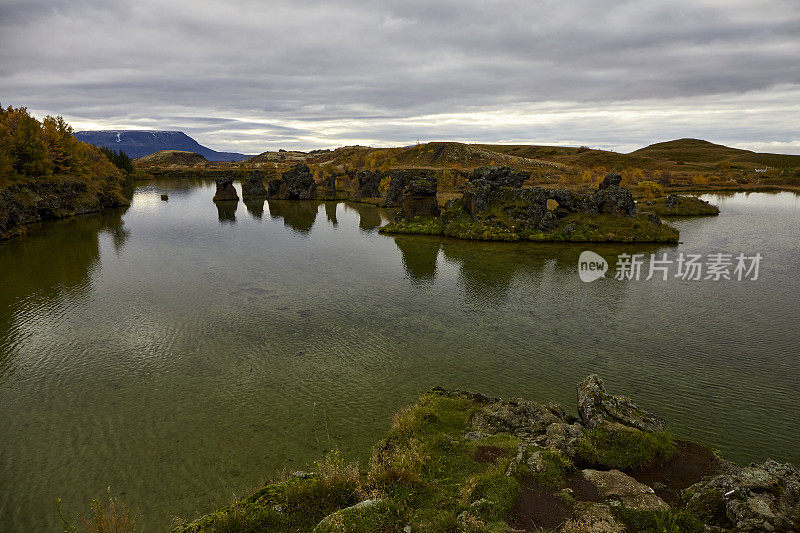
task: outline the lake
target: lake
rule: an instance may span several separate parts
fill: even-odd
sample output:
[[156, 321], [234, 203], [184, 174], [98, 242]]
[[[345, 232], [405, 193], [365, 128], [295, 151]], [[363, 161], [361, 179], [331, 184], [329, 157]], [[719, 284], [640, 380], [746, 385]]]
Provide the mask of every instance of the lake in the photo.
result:
[[[600, 374], [612, 392], [624, 394], [666, 418], [673, 434], [715, 446], [740, 464], [771, 458], [800, 464], [800, 392], [800, 335], [797, 300], [800, 293], [800, 197], [790, 193], [705, 195], [722, 209], [719, 217], [676, 220], [683, 244], [676, 246], [490, 243], [417, 236], [381, 236], [376, 228], [394, 215], [390, 210], [346, 203], [274, 201], [215, 206], [212, 182], [175, 181], [139, 184], [129, 208], [46, 224], [0, 247], [0, 531], [59, 531], [56, 498], [71, 517], [110, 492], [142, 512], [139, 521], [147, 531], [167, 530], [173, 516], [193, 518], [244, 495], [282, 469], [301, 470], [329, 449], [338, 448], [349, 458], [363, 460], [391, 423], [392, 414], [434, 385], [471, 389], [497, 396], [559, 402], [575, 414], [575, 384], [592, 371]], [[614, 280], [617, 254], [741, 253], [763, 255], [757, 280], [644, 280]], [[578, 277], [578, 256], [586, 249], [600, 254], [612, 264], [605, 278], [586, 284]]]

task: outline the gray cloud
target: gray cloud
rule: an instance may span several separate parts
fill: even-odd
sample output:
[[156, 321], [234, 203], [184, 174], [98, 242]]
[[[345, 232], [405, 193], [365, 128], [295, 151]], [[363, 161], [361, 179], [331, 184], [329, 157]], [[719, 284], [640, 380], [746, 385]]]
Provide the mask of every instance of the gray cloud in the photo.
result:
[[0, 0], [0, 98], [4, 104], [26, 105], [36, 113], [61, 113], [79, 127], [137, 127], [182, 129], [214, 147], [255, 152], [274, 147], [311, 148], [349, 143], [404, 144], [419, 139], [591, 144], [618, 149], [638, 147], [656, 138], [699, 136], [742, 146], [782, 146], [784, 151], [800, 153], [798, 93], [800, 76], [800, 7], [795, 0], [556, 1], [476, 0], [442, 1], [207, 1]]

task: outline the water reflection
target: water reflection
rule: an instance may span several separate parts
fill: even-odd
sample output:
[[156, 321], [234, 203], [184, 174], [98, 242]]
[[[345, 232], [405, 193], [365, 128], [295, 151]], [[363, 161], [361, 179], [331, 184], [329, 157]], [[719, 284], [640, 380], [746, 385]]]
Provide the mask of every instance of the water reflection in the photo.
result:
[[349, 204], [347, 208], [354, 210], [359, 216], [359, 228], [364, 231], [371, 231], [377, 229], [382, 223], [382, 218], [378, 209], [374, 206], [362, 204]]
[[265, 199], [245, 199], [243, 201], [249, 214], [250, 214], [252, 218], [257, 220], [261, 220], [263, 216]]
[[437, 260], [441, 244], [440, 243], [441, 239], [437, 237], [415, 236], [394, 236], [394, 240], [397, 247], [400, 250], [403, 264], [407, 274], [412, 281], [421, 282], [432, 282], [436, 276], [437, 268]]
[[267, 200], [270, 216], [273, 218], [282, 218], [285, 226], [290, 228], [298, 233], [305, 235], [310, 232], [316, 220], [319, 206], [324, 202], [314, 201], [272, 200]]
[[331, 224], [334, 228], [338, 226], [337, 212], [338, 202], [329, 202], [324, 202], [326, 217]]
[[[757, 197], [744, 206], [739, 195], [724, 204], [720, 218], [678, 221], [687, 252], [760, 251], [766, 258], [759, 283], [579, 281], [576, 270], [578, 254], [588, 248], [612, 262], [620, 252], [646, 253], [671, 247], [476, 242], [424, 236], [379, 236], [374, 224], [392, 212], [364, 205], [269, 200], [269, 223], [257, 222], [264, 204], [245, 205], [248, 213], [222, 232], [209, 203], [214, 183], [176, 185], [158, 182], [139, 189], [123, 225], [120, 211], [56, 222], [0, 247], [0, 407], [0, 440], [0, 479], [16, 489], [0, 500], [0, 531], [55, 531], [56, 514], [41, 505], [60, 497], [76, 511], [111, 484], [142, 510], [145, 530], [163, 531], [171, 516], [212, 510], [210, 502], [291, 464], [299, 467], [320, 456], [316, 406], [323, 404], [339, 449], [368, 454], [370, 444], [384, 434], [392, 412], [414, 400], [419, 392], [437, 384], [574, 405], [574, 382], [594, 371], [669, 420], [676, 435], [717, 444], [739, 461], [762, 460], [766, 454], [797, 462], [796, 385], [799, 379], [796, 309], [798, 247], [793, 244], [800, 229], [797, 198]], [[167, 206], [157, 199], [162, 191], [176, 198]], [[749, 409], [732, 409], [744, 396]], [[83, 458], [80, 468], [63, 457]], [[186, 498], [186, 484], [199, 487]]]
[[215, 203], [218, 213], [218, 219], [221, 224], [235, 224], [236, 220], [236, 212], [238, 205], [238, 201], [220, 201]]
[[[2, 299], [0, 307], [0, 379], [4, 375], [14, 328], [19, 322], [15, 317], [23, 309], [51, 312], [64, 296], [83, 296], [91, 291], [91, 275], [99, 266], [99, 247], [100, 235], [105, 234], [109, 236], [115, 252], [119, 255], [130, 235], [121, 218], [128, 208], [120, 208], [95, 215], [76, 217], [49, 223], [39, 228], [31, 228], [29, 235], [0, 245], [0, 261], [8, 266], [10, 258], [11, 268], [2, 268]], [[69, 233], [69, 239], [64, 238], [65, 233]]]

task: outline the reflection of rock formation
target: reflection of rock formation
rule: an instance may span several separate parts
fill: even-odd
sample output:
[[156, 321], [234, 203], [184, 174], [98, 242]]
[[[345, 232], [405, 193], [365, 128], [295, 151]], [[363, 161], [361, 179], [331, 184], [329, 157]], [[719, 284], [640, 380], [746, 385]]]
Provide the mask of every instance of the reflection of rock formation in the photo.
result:
[[383, 223], [378, 209], [373, 206], [362, 204], [353, 204], [348, 206], [359, 214], [360, 219], [359, 222], [359, 229], [366, 231], [372, 231], [378, 228]]
[[[460, 270], [460, 278], [467, 292], [473, 295], [500, 301], [506, 297], [510, 285], [517, 272], [524, 268], [531, 268], [530, 259], [526, 260], [523, 256], [509, 256], [507, 246], [506, 250], [498, 249], [498, 243], [470, 242], [465, 243], [447, 240], [442, 243], [442, 251], [446, 259], [459, 264]], [[491, 243], [495, 246], [485, 246]], [[538, 265], [540, 269], [543, 262]]]
[[325, 202], [324, 207], [325, 205], [325, 211], [327, 219], [335, 228], [338, 224], [337, 211], [338, 202]]
[[263, 216], [264, 207], [265, 199], [246, 199], [243, 201], [249, 214], [256, 220], [261, 220]]
[[227, 176], [216, 179], [216, 191], [213, 199], [215, 202], [234, 201], [238, 201], [239, 197], [233, 185], [234, 176]]
[[440, 247], [440, 239], [435, 237], [415, 236], [394, 236], [395, 244], [401, 252], [404, 266], [407, 273], [410, 278], [415, 281], [431, 281], [435, 278], [437, 267], [437, 259]]
[[315, 201], [297, 201], [275, 200], [267, 200], [271, 218], [283, 218], [285, 226], [289, 227], [298, 232], [304, 234], [309, 233], [315, 222], [317, 215], [319, 205], [323, 202]]
[[218, 212], [218, 216], [220, 223], [228, 223], [232, 224], [236, 222], [236, 216], [235, 214], [238, 206], [238, 202], [224, 201], [215, 202]]

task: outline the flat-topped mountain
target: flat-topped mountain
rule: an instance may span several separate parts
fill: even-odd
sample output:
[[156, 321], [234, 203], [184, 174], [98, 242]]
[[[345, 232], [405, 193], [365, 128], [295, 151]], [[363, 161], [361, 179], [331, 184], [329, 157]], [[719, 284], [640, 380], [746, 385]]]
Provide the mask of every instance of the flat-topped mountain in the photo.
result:
[[124, 151], [131, 158], [141, 157], [163, 150], [177, 150], [198, 153], [210, 161], [242, 161], [250, 156], [238, 153], [219, 152], [201, 145], [191, 137], [180, 131], [130, 130], [99, 130], [97, 131], [79, 131], [74, 134], [77, 139], [99, 147], [104, 146], [114, 150]]

